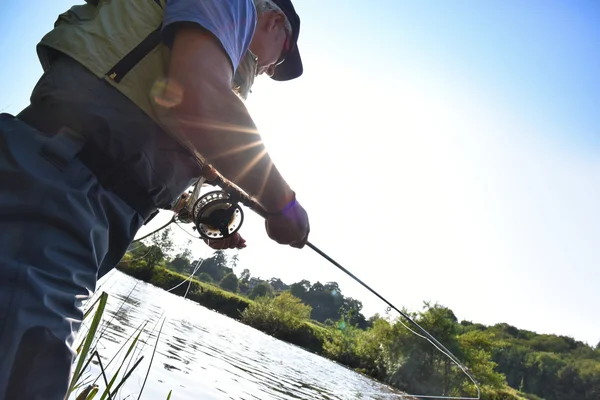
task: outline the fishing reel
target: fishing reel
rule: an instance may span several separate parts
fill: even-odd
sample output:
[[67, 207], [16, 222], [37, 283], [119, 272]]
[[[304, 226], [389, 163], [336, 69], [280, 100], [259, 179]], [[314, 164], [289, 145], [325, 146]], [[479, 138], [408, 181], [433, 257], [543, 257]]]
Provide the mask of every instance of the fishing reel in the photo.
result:
[[195, 227], [201, 236], [206, 239], [215, 240], [224, 239], [236, 233], [240, 228], [244, 219], [244, 215], [242, 209], [239, 205], [238, 200], [234, 198], [231, 194], [221, 190], [217, 190], [205, 194], [196, 201], [193, 207], [192, 216]]
[[182, 223], [194, 223], [194, 230], [198, 231], [201, 237], [205, 239], [216, 240], [224, 239], [236, 233], [240, 228], [244, 219], [244, 215], [242, 209], [239, 204], [240, 199], [235, 195], [223, 190], [217, 190], [209, 192], [201, 196], [199, 191], [205, 184], [205, 179], [201, 178], [190, 193], [185, 193], [175, 201], [172, 208], [176, 210], [176, 219]]

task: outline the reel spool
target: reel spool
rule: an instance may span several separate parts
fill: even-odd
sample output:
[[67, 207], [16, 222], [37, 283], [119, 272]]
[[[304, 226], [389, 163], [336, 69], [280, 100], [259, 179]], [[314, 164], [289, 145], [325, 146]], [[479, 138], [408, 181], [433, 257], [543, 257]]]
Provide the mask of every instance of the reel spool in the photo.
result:
[[192, 212], [193, 222], [202, 238], [213, 240], [224, 239], [236, 233], [240, 228], [244, 220], [243, 212], [237, 201], [228, 193], [223, 191], [218, 190], [207, 193], [198, 199], [194, 205]]

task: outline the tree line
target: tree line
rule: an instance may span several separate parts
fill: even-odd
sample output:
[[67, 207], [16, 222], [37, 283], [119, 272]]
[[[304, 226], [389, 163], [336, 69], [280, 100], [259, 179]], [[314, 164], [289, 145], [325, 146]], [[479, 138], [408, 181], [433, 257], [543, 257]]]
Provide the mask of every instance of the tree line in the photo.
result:
[[[302, 280], [288, 285], [276, 277], [265, 280], [253, 277], [247, 268], [236, 275], [238, 257], [218, 250], [209, 258], [192, 260], [190, 252], [184, 250], [173, 256], [173, 244], [168, 230], [153, 238], [151, 243], [135, 245], [128, 251], [132, 260], [142, 260], [147, 268], [161, 266], [184, 275], [193, 275], [199, 280], [252, 299], [276, 299], [285, 294], [279, 303], [300, 311], [303, 316], [328, 328], [332, 338], [324, 344], [325, 355], [407, 392], [421, 394], [442, 393], [446, 396], [473, 395], [474, 386], [452, 362], [429, 342], [413, 334], [403, 325], [406, 321], [377, 314], [367, 319], [362, 313], [362, 303], [358, 300], [344, 295], [337, 282], [313, 282]], [[424, 303], [423, 310], [416, 312], [403, 311], [415, 320], [467, 365], [484, 389], [484, 398], [497, 399], [600, 400], [600, 343], [594, 347], [569, 337], [522, 330], [505, 323], [488, 326], [468, 321], [458, 321], [452, 310], [437, 304]], [[264, 314], [269, 301], [260, 303]]]

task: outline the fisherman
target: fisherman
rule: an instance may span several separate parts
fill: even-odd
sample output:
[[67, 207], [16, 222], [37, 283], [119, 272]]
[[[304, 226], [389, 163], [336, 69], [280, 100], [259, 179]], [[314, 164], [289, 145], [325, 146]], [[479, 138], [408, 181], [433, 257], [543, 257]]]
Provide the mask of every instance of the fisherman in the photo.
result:
[[[118, 263], [142, 224], [158, 209], [166, 209], [209, 168], [219, 173], [256, 199], [269, 214], [264, 223], [269, 237], [278, 243], [301, 249], [307, 242], [309, 231], [308, 215], [296, 199], [295, 193], [274, 166], [243, 102], [244, 84], [237, 86], [238, 93], [232, 89], [236, 72], [245, 71], [240, 81], [246, 84], [262, 73], [279, 82], [297, 78], [304, 72], [297, 44], [300, 21], [290, 0], [86, 0], [86, 4], [74, 6], [59, 16], [52, 30], [44, 36], [36, 48], [44, 73], [33, 90], [29, 106], [16, 116], [0, 114], [0, 399], [65, 399], [74, 355], [71, 346], [82, 319], [81, 302], [95, 290], [97, 280]], [[238, 235], [229, 240], [227, 247], [237, 247], [243, 239]]]

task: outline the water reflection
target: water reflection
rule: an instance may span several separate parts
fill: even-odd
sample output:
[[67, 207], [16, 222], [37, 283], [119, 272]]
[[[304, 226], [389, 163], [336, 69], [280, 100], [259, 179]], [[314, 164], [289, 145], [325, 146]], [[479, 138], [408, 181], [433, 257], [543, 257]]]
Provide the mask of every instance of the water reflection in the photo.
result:
[[[117, 398], [137, 398], [152, 359], [152, 366], [142, 394], [142, 399], [166, 399], [169, 390], [173, 390], [172, 399], [228, 399], [241, 400], [258, 399], [262, 400], [281, 399], [370, 399], [381, 400], [409, 398], [396, 391], [321, 357], [275, 339], [234, 320], [116, 271], [109, 275], [101, 288], [110, 295], [102, 326], [103, 334], [98, 347], [103, 364], [109, 364], [110, 360], [141, 325], [146, 322], [135, 357], [145, 356], [143, 361], [120, 391]], [[115, 373], [121, 362], [117, 356], [107, 371], [110, 377]], [[162, 318], [166, 318], [155, 355], [153, 351]], [[97, 366], [92, 365], [89, 372], [98, 376]]]

